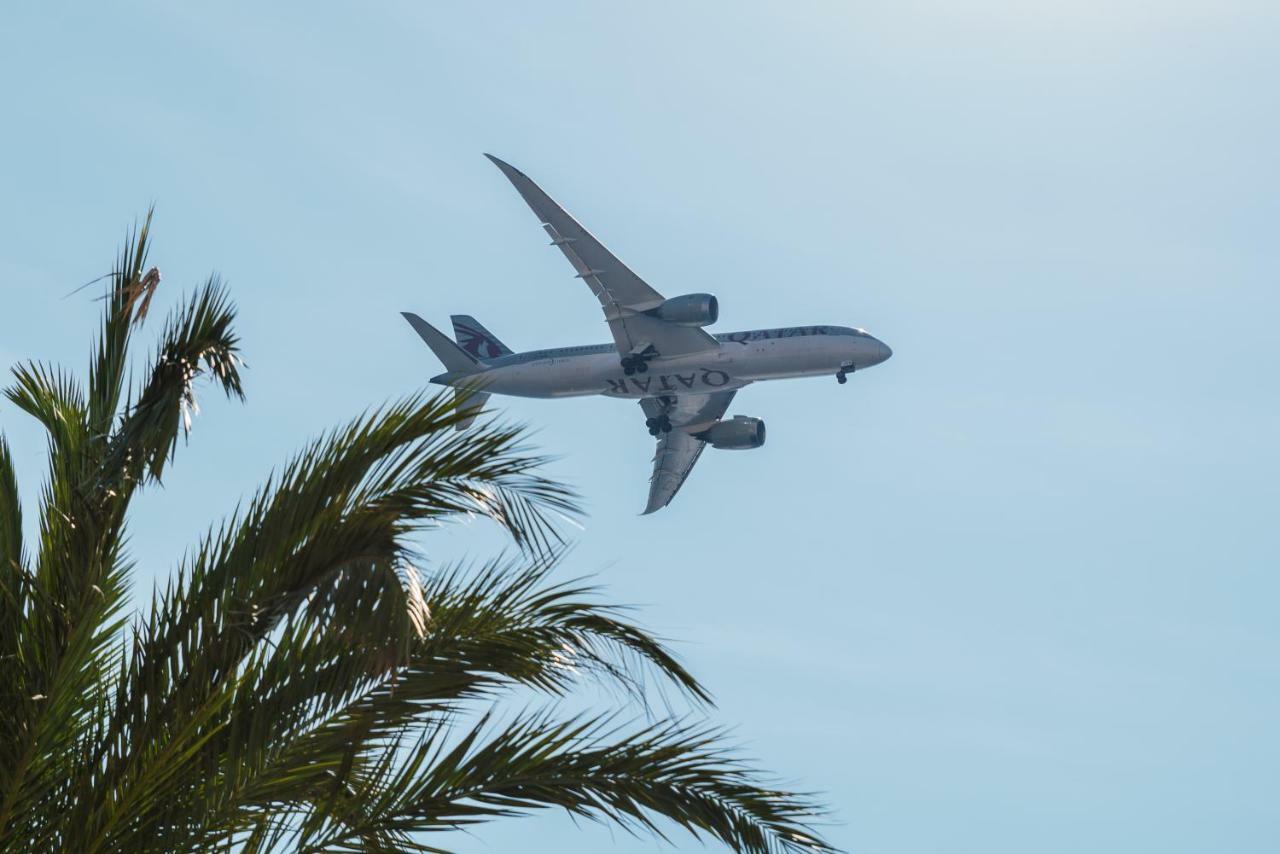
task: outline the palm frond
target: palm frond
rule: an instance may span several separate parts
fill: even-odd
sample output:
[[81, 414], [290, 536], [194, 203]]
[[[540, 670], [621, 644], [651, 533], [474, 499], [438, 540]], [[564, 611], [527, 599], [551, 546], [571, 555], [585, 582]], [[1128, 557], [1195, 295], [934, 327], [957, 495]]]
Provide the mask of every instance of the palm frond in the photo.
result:
[[495, 519], [519, 539], [530, 542], [529, 527], [554, 530], [546, 510], [574, 511], [568, 491], [532, 472], [542, 461], [522, 453], [514, 428], [484, 428], [465, 440], [447, 429], [460, 417], [448, 396], [411, 397], [312, 444], [251, 502], [246, 511], [207, 539], [190, 566], [164, 596], [166, 607], [155, 623], [159, 633], [150, 648], [167, 650], [189, 665], [205, 660], [211, 679], [226, 673], [255, 641], [263, 637], [307, 597], [348, 573], [384, 574], [389, 584], [410, 549], [406, 538], [414, 530], [465, 512], [491, 516], [486, 505], [470, 496], [501, 490], [522, 496], [534, 515], [518, 525], [507, 516]]
[[[705, 700], [705, 691], [655, 638], [616, 617], [613, 609], [584, 601], [591, 589], [572, 584], [550, 585], [544, 583], [555, 562], [554, 554], [523, 565], [499, 557], [476, 572], [460, 566], [426, 579], [421, 588], [420, 621], [404, 618], [406, 597], [391, 595], [359, 577], [345, 576], [338, 585], [315, 597], [271, 638], [270, 652], [245, 676], [228, 725], [209, 746], [212, 762], [201, 776], [210, 788], [198, 797], [223, 818], [210, 824], [214, 828], [267, 827], [260, 816], [288, 806], [296, 820], [274, 828], [276, 834], [315, 832], [314, 821], [324, 824], [335, 803], [354, 797], [349, 780], [366, 776], [397, 756], [406, 733], [441, 727], [460, 709], [459, 701], [498, 696], [503, 689], [522, 684], [558, 697], [585, 680], [603, 681], [643, 698], [639, 660], [695, 698]], [[368, 850], [407, 850], [412, 847], [400, 833], [378, 841], [363, 835], [359, 844]], [[405, 572], [406, 587], [412, 590], [415, 572]], [[385, 610], [388, 602], [401, 610], [401, 618]], [[359, 797], [341, 810], [361, 809]]]
[[[25, 559], [22, 526], [22, 510], [13, 458], [6, 438], [0, 433], [0, 597], [17, 596], [21, 577], [24, 573]], [[6, 624], [0, 631], [15, 631], [22, 613], [0, 603], [0, 621]], [[10, 652], [8, 647], [0, 648], [0, 655]]]
[[195, 382], [207, 372], [228, 396], [242, 397], [238, 340], [232, 329], [236, 312], [224, 288], [216, 277], [211, 277], [186, 304], [168, 319], [159, 351], [153, 360], [148, 380], [141, 390], [136, 401], [126, 406], [123, 419], [113, 437], [103, 468], [107, 476], [123, 470], [127, 482], [137, 480], [143, 472], [157, 481], [175, 449], [179, 435], [189, 434], [192, 416], [198, 409], [195, 394]]
[[[583, 686], [601, 686], [641, 705], [652, 722], [651, 696], [672, 689], [696, 709], [711, 697], [660, 640], [627, 619], [626, 609], [605, 605], [591, 584], [549, 580], [565, 549], [557, 523], [577, 510], [572, 493], [538, 473], [544, 460], [522, 446], [522, 430], [490, 420], [464, 433], [452, 429], [475, 415], [462, 396], [418, 394], [373, 410], [312, 442], [223, 524], [210, 530], [130, 626], [122, 614], [132, 568], [125, 546], [128, 509], [140, 486], [161, 482], [196, 409], [196, 381], [208, 376], [228, 397], [243, 397], [234, 306], [215, 277], [170, 314], [140, 387], [126, 389], [131, 338], [146, 318], [161, 278], [147, 263], [150, 212], [111, 272], [86, 386], [58, 367], [19, 364], [6, 395], [48, 432], [49, 474], [41, 495], [39, 540], [25, 545], [13, 458], [0, 435], [0, 768], [0, 851], [54, 850], [105, 851], [301, 850], [434, 851], [429, 833], [550, 806], [663, 836], [664, 820], [746, 852], [830, 851], [809, 825], [821, 814], [807, 797], [776, 790], [727, 748], [723, 731], [679, 719], [669, 703], [656, 724], [624, 723], [613, 714], [560, 719], [554, 709], [519, 717], [506, 727], [472, 719], [478, 703], [498, 702], [514, 691], [556, 702]], [[413, 535], [467, 516], [488, 518], [510, 535], [518, 550], [476, 566], [468, 562], [422, 573]]]
[[414, 647], [412, 663], [402, 678], [458, 679], [452, 693], [436, 691], [441, 700], [488, 696], [493, 689], [518, 682], [558, 696], [585, 677], [598, 677], [626, 690], [634, 699], [644, 700], [643, 669], [649, 668], [697, 702], [710, 703], [710, 695], [658, 639], [622, 618], [622, 609], [597, 603], [598, 589], [580, 582], [548, 583], [548, 578], [559, 562], [559, 552], [527, 561], [497, 557], [475, 572], [464, 564], [424, 578], [422, 596], [430, 616], [427, 630]]
[[[32, 362], [14, 368], [15, 384], [5, 391], [10, 400], [40, 421], [49, 435], [49, 476], [42, 491], [40, 536], [33, 573], [23, 570], [8, 598], [22, 616], [21, 651], [6, 686], [6, 726], [0, 729], [0, 754], [7, 759], [0, 773], [0, 849], [15, 841], [44, 838], [65, 814], [76, 763], [82, 759], [85, 734], [99, 725], [122, 653], [120, 612], [127, 592], [130, 565], [123, 552], [125, 516], [133, 483], [128, 466], [110, 458], [109, 449], [122, 445], [112, 427], [122, 394], [131, 329], [143, 320], [160, 278], [156, 270], [143, 273], [150, 213], [139, 232], [127, 242], [110, 280], [101, 335], [92, 361], [87, 395], [66, 371]], [[39, 827], [15, 823], [15, 816], [43, 814], [49, 821]], [[135, 430], [132, 439], [145, 443], [145, 431]]]
[[[421, 609], [426, 616], [421, 628], [409, 626], [403, 596], [370, 597], [346, 579], [329, 594], [316, 597], [273, 643], [265, 665], [239, 714], [265, 719], [263, 742], [273, 748], [282, 766], [325, 768], [351, 743], [349, 729], [358, 725], [369, 741], [389, 737], [404, 727], [419, 725], [440, 714], [452, 713], [461, 701], [496, 697], [501, 691], [522, 685], [558, 697], [590, 680], [616, 687], [643, 701], [643, 670], [647, 666], [698, 702], [709, 700], [705, 690], [660, 642], [637, 627], [618, 618], [613, 609], [582, 600], [589, 588], [541, 584], [555, 563], [552, 557], [521, 567], [499, 557], [477, 573], [452, 570], [424, 584]], [[375, 606], [394, 601], [401, 615], [382, 613], [371, 621]]]
[[49, 436], [49, 476], [42, 493], [40, 540], [33, 573], [20, 564], [10, 564], [8, 597], [22, 619], [5, 686], [6, 724], [0, 731], [0, 754], [7, 760], [0, 772], [0, 845], [13, 816], [25, 812], [30, 805], [54, 798], [64, 780], [65, 756], [74, 744], [79, 724], [89, 718], [100, 694], [103, 670], [111, 666], [112, 617], [121, 605], [127, 568], [119, 565], [113, 541], [104, 535], [99, 504], [84, 488], [86, 474], [92, 467], [92, 442], [84, 397], [76, 381], [63, 371], [36, 363], [25, 363], [14, 368], [15, 384], [5, 391], [10, 400], [41, 422]]
[[[363, 670], [365, 678], [381, 676], [404, 660], [400, 647], [411, 637], [405, 594], [396, 571], [408, 551], [406, 536], [416, 528], [464, 512], [485, 513], [485, 504], [466, 501], [474, 493], [498, 488], [523, 495], [539, 514], [544, 505], [571, 511], [569, 493], [531, 472], [538, 461], [519, 452], [518, 431], [508, 428], [484, 428], [467, 440], [449, 430], [459, 417], [449, 397], [414, 398], [372, 414], [316, 443], [288, 466], [275, 484], [262, 491], [242, 514], [206, 540], [193, 561], [159, 599], [148, 621], [141, 627], [107, 733], [107, 745], [126, 744], [155, 738], [203, 710], [227, 681], [238, 678], [264, 641], [311, 597], [310, 612], [317, 617], [322, 601], [340, 606], [343, 648], [360, 644], [384, 657], [380, 664], [341, 660], [340, 648], [318, 646], [341, 663], [326, 675], [344, 674], [337, 699], [363, 686], [350, 681]], [[363, 586], [378, 618], [356, 619], [352, 596]], [[112, 758], [111, 752], [101, 758], [107, 773], [138, 776], [143, 770]], [[286, 724], [289, 711], [277, 707], [272, 718]], [[123, 779], [102, 779], [100, 785], [127, 786]], [[302, 646], [285, 633], [286, 650]], [[341, 590], [340, 599], [325, 595], [329, 589]]]
[[[13, 459], [6, 438], [0, 433], [0, 697], [10, 702], [21, 693], [25, 681], [22, 663], [27, 627], [25, 617], [30, 584], [23, 544], [21, 505]], [[5, 747], [14, 743], [16, 733], [6, 732], [7, 726], [0, 721], [0, 765], [7, 765], [14, 758], [3, 755]]]
[[63, 459], [72, 458], [89, 438], [87, 423], [87, 410], [83, 391], [72, 376], [59, 368], [36, 362], [26, 362], [13, 367], [16, 383], [5, 391], [6, 396], [21, 409], [36, 418], [48, 432], [50, 451], [58, 451]]
[[355, 783], [358, 794], [352, 801], [373, 809], [362, 814], [325, 816], [324, 833], [300, 846], [300, 851], [360, 850], [358, 843], [367, 826], [413, 833], [448, 830], [493, 817], [512, 816], [537, 808], [558, 807], [580, 817], [607, 820], [632, 831], [647, 831], [665, 839], [659, 817], [674, 823], [696, 836], [712, 837], [741, 852], [834, 852], [811, 825], [825, 815], [808, 797], [775, 789], [754, 769], [723, 746], [726, 733], [713, 727], [676, 721], [635, 728], [620, 725], [615, 715], [591, 716], [559, 721], [545, 712], [526, 715], [498, 729], [484, 719], [451, 744], [447, 728], [432, 728], [417, 743], [410, 758], [399, 769], [376, 769]]
[[[456, 568], [426, 580], [421, 589], [421, 618], [415, 626], [401, 581], [372, 571], [346, 572], [293, 613], [238, 673], [238, 691], [224, 710], [227, 724], [205, 746], [210, 760], [194, 777], [207, 783], [205, 791], [188, 793], [213, 814], [234, 817], [211, 823], [214, 828], [243, 830], [274, 804], [312, 805], [388, 750], [407, 728], [431, 726], [462, 700], [497, 695], [502, 688], [522, 684], [559, 696], [584, 679], [604, 679], [642, 696], [635, 659], [642, 660], [693, 697], [706, 700], [705, 691], [657, 640], [615, 616], [612, 609], [584, 601], [588, 587], [543, 584], [555, 561], [551, 555], [522, 568], [510, 560], [496, 559], [477, 572]], [[166, 701], [172, 706], [193, 708], [182, 688], [170, 686]], [[121, 697], [121, 705], [139, 706], [136, 697]]]
[[144, 272], [148, 252], [150, 229], [153, 213], [151, 208], [140, 225], [128, 236], [108, 280], [102, 324], [91, 365], [88, 389], [88, 409], [89, 421], [95, 434], [104, 436], [109, 432], [124, 394], [123, 383], [128, 364], [128, 353], [131, 333], [134, 327], [145, 319], [150, 301], [159, 283], [158, 271]]

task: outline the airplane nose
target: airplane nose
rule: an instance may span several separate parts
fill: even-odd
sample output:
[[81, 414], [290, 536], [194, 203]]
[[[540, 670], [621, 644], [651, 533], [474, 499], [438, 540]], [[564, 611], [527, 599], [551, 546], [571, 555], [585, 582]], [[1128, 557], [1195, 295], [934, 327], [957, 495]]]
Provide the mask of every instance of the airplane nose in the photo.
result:
[[889, 359], [893, 354], [890, 347], [876, 338], [875, 342], [877, 346], [876, 358], [873, 364], [879, 364]]

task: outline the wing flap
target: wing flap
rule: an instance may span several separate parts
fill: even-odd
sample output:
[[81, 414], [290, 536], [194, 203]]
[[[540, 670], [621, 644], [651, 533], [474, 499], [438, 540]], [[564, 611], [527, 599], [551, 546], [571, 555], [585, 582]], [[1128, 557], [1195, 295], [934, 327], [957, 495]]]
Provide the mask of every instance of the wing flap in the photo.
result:
[[665, 405], [655, 398], [643, 399], [640, 404], [647, 417], [654, 418], [664, 415], [671, 420], [672, 430], [659, 435], [653, 461], [654, 465], [647, 505], [642, 515], [648, 515], [668, 505], [673, 499], [687, 479], [705, 447], [705, 443], [694, 436], [724, 416], [736, 392], [726, 391], [709, 394], [683, 395], [676, 398], [674, 405]]
[[674, 430], [659, 438], [654, 458], [654, 471], [651, 478], [648, 502], [642, 515], [648, 515], [668, 505], [673, 499], [689, 475], [705, 447], [705, 443], [682, 430]]

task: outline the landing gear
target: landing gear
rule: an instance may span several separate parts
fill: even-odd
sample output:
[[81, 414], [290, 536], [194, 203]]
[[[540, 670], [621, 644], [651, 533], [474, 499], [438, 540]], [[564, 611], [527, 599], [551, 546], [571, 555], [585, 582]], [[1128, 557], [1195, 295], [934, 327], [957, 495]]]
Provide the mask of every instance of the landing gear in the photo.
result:
[[672, 429], [672, 425], [668, 416], [663, 415], [656, 418], [650, 418], [646, 420], [646, 425], [651, 436], [656, 437], [663, 433], [669, 433]]
[[845, 384], [847, 381], [847, 377], [844, 371], [841, 371], [837, 373], [836, 377], [839, 384]]
[[636, 373], [645, 373], [648, 369], [648, 361], [654, 358], [659, 354], [651, 345], [639, 353], [634, 353], [622, 356], [621, 365], [625, 375], [630, 376]]
[[837, 380], [839, 384], [845, 384], [847, 381], [847, 374], [853, 373], [855, 370], [855, 365], [842, 365], [836, 375]]
[[647, 358], [643, 356], [626, 356], [620, 361], [625, 374], [629, 376], [635, 373], [645, 373], [648, 369]]

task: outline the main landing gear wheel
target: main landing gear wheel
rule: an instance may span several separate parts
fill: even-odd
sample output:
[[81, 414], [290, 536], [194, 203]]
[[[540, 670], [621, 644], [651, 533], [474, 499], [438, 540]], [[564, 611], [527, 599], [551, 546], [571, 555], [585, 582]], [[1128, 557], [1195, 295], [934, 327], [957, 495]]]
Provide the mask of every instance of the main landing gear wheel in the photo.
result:
[[668, 417], [664, 415], [656, 418], [651, 418], [646, 420], [646, 425], [651, 436], [657, 437], [661, 433], [669, 433], [672, 429], [672, 425]]
[[643, 373], [648, 371], [648, 361], [657, 356], [656, 351], [646, 350], [646, 353], [641, 353], [624, 355], [619, 363], [628, 377], [636, 373]]

